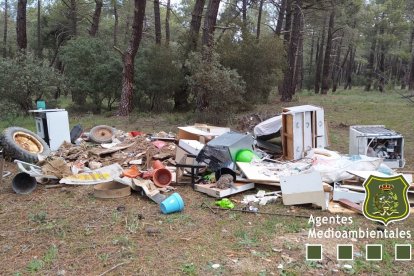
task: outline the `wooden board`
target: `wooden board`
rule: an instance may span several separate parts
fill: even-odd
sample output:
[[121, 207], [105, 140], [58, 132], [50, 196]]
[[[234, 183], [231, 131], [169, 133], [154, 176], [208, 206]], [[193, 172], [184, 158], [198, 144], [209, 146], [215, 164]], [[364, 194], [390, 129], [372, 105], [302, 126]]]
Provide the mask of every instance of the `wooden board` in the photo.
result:
[[221, 189], [215, 188], [215, 184], [195, 184], [195, 190], [216, 198], [221, 198], [225, 197], [252, 189], [255, 187], [254, 183], [234, 183], [236, 187], [232, 187], [227, 189]]
[[279, 183], [280, 181], [279, 177], [277, 176], [269, 176], [264, 174], [260, 172], [260, 166], [257, 166], [250, 163], [237, 162], [237, 165], [249, 181], [256, 183], [266, 184], [271, 183]]

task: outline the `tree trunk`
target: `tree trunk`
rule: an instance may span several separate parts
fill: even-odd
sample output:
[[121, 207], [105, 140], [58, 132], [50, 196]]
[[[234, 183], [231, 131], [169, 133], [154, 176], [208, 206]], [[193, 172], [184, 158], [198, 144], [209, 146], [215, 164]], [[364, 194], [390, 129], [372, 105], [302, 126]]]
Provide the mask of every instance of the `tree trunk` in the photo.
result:
[[[380, 73], [379, 79], [378, 88], [380, 92], [384, 92], [385, 86], [385, 46], [384, 41], [380, 41], [380, 45], [379, 50], [380, 50], [379, 57], [379, 75]], [[381, 20], [381, 25], [379, 31], [380, 38], [381, 37], [383, 37], [385, 32], [384, 21], [384, 17], [385, 17], [384, 13], [382, 13]]]
[[16, 21], [17, 45], [18, 44], [18, 49], [25, 51], [27, 47], [27, 43], [26, 24], [26, 12], [27, 0], [18, 0], [17, 16]]
[[412, 51], [412, 54], [410, 68], [410, 72], [409, 76], [408, 87], [410, 91], [414, 90], [414, 51]]
[[374, 75], [374, 65], [376, 50], [376, 45], [377, 41], [376, 34], [376, 28], [375, 30], [374, 37], [372, 42], [371, 45], [368, 62], [367, 69], [367, 82], [365, 87], [365, 91], [370, 91], [371, 88]]
[[256, 39], [259, 39], [260, 38], [261, 26], [262, 13], [264, 0], [260, 0], [259, 7], [258, 15], [257, 26]]
[[113, 40], [114, 47], [115, 46], [117, 46], [118, 42], [117, 44], [118, 38], [117, 40], [118, 34], [119, 18], [118, 14], [117, 5], [117, 1], [115, 0], [113, 0], [113, 4], [114, 20]]
[[276, 26], [275, 30], [275, 34], [278, 36], [280, 36], [282, 29], [283, 25], [283, 21], [285, 14], [286, 10], [287, 0], [281, 0], [280, 8], [279, 11]]
[[40, 60], [42, 57], [42, 47], [41, 30], [41, 0], [38, 0], [37, 7], [37, 56]]
[[319, 46], [317, 51], [316, 68], [315, 75], [315, 79], [314, 90], [316, 94], [320, 92], [320, 88], [321, 76], [323, 61], [323, 56], [324, 44], [326, 32], [326, 20], [325, 20], [322, 31], [322, 34]]
[[329, 21], [328, 34], [325, 52], [325, 56], [323, 65], [322, 80], [322, 85], [321, 94], [327, 94], [329, 89], [330, 65], [330, 59], [332, 48], [333, 32], [335, 17], [335, 7], [333, 7], [333, 8], [330, 15]]
[[213, 46], [214, 42], [214, 33], [217, 17], [220, 1], [221, 0], [209, 0], [209, 1], [204, 22], [203, 35], [202, 44], [203, 46], [207, 46], [207, 48], [211, 48]]
[[161, 24], [160, 11], [160, 7], [159, 0], [154, 0], [153, 4], [154, 10], [154, 17], [155, 35], [155, 42], [157, 45], [161, 45], [161, 35], [162, 37], [161, 30]]
[[409, 48], [411, 52], [412, 56], [411, 55], [411, 60], [409, 68], [409, 73], [407, 73], [408, 78], [408, 82], [407, 80], [409, 90], [414, 90], [414, 51], [413, 47], [414, 37], [414, 22], [412, 22], [413, 26], [413, 28], [412, 30]]
[[190, 44], [189, 51], [193, 51], [197, 49], [197, 47], [202, 18], [203, 10], [204, 10], [205, 0], [196, 0], [192, 14], [192, 17], [190, 25]]
[[8, 0], [5, 0], [4, 9], [4, 25], [3, 42], [3, 58], [6, 58], [7, 56], [7, 41], [8, 23]]
[[[332, 88], [332, 92], [336, 92], [341, 73], [343, 69], [343, 66], [340, 66], [340, 61], [342, 46], [342, 36], [341, 39], [336, 51], [336, 56], [333, 69], [332, 78], [333, 84]], [[347, 53], [345, 57], [345, 59], [343, 63], [343, 65], [345, 61], [347, 57], [346, 56], [349, 54]]]
[[73, 37], [77, 37], [77, 5], [76, 0], [70, 0], [70, 15], [71, 27], [72, 35]]
[[[214, 43], [214, 33], [220, 2], [220, 0], [209, 0], [205, 18], [204, 22], [203, 37], [202, 42], [203, 48], [202, 52], [203, 62], [207, 62], [207, 63], [211, 62], [212, 54]], [[203, 112], [207, 108], [209, 104], [207, 100], [207, 96], [205, 91], [197, 94], [197, 108], [196, 106], [198, 112]]]
[[95, 37], [98, 31], [99, 27], [100, 17], [103, 4], [103, 1], [101, 0], [95, 0], [95, 9], [92, 20], [91, 28], [89, 32], [90, 36]]
[[284, 29], [284, 39], [285, 45], [289, 45], [290, 43], [290, 35], [292, 23], [292, 4], [293, 0], [286, 0], [286, 17]]
[[[308, 68], [308, 77], [309, 81], [308, 84], [309, 84], [307, 88], [309, 91], [311, 88], [311, 84], [310, 80], [311, 76], [311, 72], [313, 67], [313, 59], [315, 43], [315, 35], [313, 31], [312, 30], [311, 43], [310, 54], [310, 58]], [[318, 46], [318, 43], [317, 44]]]
[[170, 21], [171, 5], [170, 0], [167, 0], [166, 14], [165, 23], [165, 30], [166, 40], [165, 42], [166, 46], [169, 46], [170, 38]]
[[[184, 60], [188, 57], [188, 55], [191, 51], [195, 51], [197, 48], [199, 38], [199, 34], [201, 25], [203, 10], [204, 10], [205, 0], [196, 0], [192, 13], [192, 17], [190, 25], [189, 38], [188, 47], [187, 47]], [[186, 111], [189, 105], [188, 100], [189, 92], [186, 83], [181, 84], [181, 89], [177, 89], [174, 93], [174, 110], [179, 111]], [[182, 75], [188, 76], [189, 72], [184, 63], [183, 65], [182, 70]]]
[[357, 50], [353, 48], [351, 44], [350, 47], [350, 57], [347, 65], [346, 74], [345, 73], [346, 78], [344, 87], [345, 91], [347, 89], [352, 89], [352, 75], [354, 66], [354, 62], [356, 51]]
[[140, 43], [142, 36], [143, 26], [145, 14], [146, 0], [134, 0], [134, 15], [131, 38], [127, 49], [123, 55], [122, 89], [121, 98], [119, 108], [117, 114], [121, 116], [128, 116], [133, 108], [133, 94], [134, 72], [134, 62]]
[[242, 0], [242, 36], [245, 37], [247, 33], [247, 24], [248, 26], [247, 19], [247, 1], [249, 0]]
[[287, 59], [288, 63], [288, 67], [284, 75], [283, 86], [282, 90], [281, 101], [284, 102], [291, 101], [296, 89], [297, 74], [295, 74], [296, 58], [297, 53], [299, 45], [301, 26], [301, 16], [302, 0], [296, 0], [296, 5], [294, 5], [294, 12], [292, 28], [292, 33], [290, 37], [290, 44], [288, 50], [288, 54]]
[[293, 83], [296, 84], [295, 92], [296, 90], [300, 90], [302, 89], [303, 79], [303, 16], [300, 16], [300, 24], [299, 28], [300, 30], [299, 32], [298, 47], [296, 55], [295, 66], [295, 70]]

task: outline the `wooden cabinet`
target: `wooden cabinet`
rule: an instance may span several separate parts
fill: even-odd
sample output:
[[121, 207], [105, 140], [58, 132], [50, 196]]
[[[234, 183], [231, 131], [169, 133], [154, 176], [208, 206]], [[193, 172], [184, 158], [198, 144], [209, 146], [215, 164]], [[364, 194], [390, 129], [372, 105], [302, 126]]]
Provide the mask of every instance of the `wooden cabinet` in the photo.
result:
[[327, 146], [325, 132], [324, 111], [322, 108], [310, 105], [305, 105], [301, 106], [289, 107], [283, 109], [282, 118], [282, 133], [283, 155], [286, 160], [295, 160], [303, 158], [305, 153], [313, 148], [323, 148]]

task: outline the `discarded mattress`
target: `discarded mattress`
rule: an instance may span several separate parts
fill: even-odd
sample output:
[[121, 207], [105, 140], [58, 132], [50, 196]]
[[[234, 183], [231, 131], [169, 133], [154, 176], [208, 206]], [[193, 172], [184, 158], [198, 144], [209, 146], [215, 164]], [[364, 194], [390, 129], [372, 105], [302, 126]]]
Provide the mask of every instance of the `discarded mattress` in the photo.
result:
[[276, 116], [266, 120], [255, 126], [254, 130], [254, 134], [256, 138], [263, 140], [267, 140], [280, 136], [280, 131], [282, 127], [282, 116], [280, 115], [281, 116]]

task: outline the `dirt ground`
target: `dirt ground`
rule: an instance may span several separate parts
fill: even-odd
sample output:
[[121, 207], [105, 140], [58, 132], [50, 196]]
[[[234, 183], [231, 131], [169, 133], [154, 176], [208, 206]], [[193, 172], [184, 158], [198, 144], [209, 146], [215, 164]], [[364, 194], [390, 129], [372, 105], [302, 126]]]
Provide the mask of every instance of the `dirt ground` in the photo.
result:
[[[308, 238], [309, 216], [333, 216], [310, 206], [286, 207], [280, 202], [260, 207], [260, 211], [274, 213], [273, 215], [243, 213], [228, 211], [213, 212], [201, 204], [213, 205], [214, 199], [192, 190], [189, 185], [176, 187], [185, 202], [184, 212], [168, 215], [161, 214], [156, 204], [136, 193], [123, 199], [103, 200], [93, 198], [93, 187], [65, 186], [61, 188], [47, 189], [41, 185], [30, 195], [16, 195], [11, 188], [12, 176], [5, 179], [0, 187], [0, 275], [167, 275], [329, 275], [333, 274], [384, 275], [414, 274], [411, 263], [394, 261], [394, 243], [412, 244], [412, 239], [362, 239], [358, 240], [340, 239], [318, 239]], [[414, 169], [414, 153], [413, 106], [396, 96], [387, 94], [376, 94], [368, 96], [361, 92], [346, 93], [324, 97], [304, 94], [293, 105], [314, 103], [324, 107], [328, 123], [332, 148], [346, 154], [348, 150], [348, 126], [354, 124], [383, 124], [402, 133], [407, 141], [405, 150], [407, 162], [406, 170]], [[135, 118], [133, 123], [110, 119], [111, 123], [127, 130], [169, 131], [181, 124], [178, 119], [165, 116], [161, 118]], [[351, 225], [331, 226], [340, 231], [361, 228], [377, 229], [380, 225], [369, 221], [363, 217], [355, 214]], [[365, 246], [369, 243], [380, 243], [384, 245], [383, 261], [365, 261]], [[309, 243], [323, 245], [323, 261], [305, 261], [305, 245]], [[354, 244], [354, 261], [336, 261], [336, 244]], [[281, 110], [281, 104], [275, 101], [268, 105], [258, 107], [253, 113], [275, 113]], [[391, 224], [387, 229], [414, 229], [414, 216], [403, 221]], [[271, 186], [261, 186], [244, 194], [255, 193], [258, 189], [273, 190]], [[6, 163], [6, 170], [17, 172], [14, 163]], [[377, 105], [388, 102], [388, 108], [380, 109]], [[243, 195], [232, 196], [236, 202], [241, 200]], [[330, 225], [324, 225], [317, 229], [327, 229]]]

